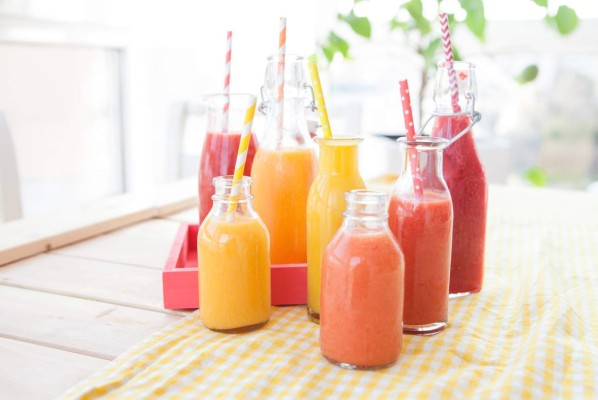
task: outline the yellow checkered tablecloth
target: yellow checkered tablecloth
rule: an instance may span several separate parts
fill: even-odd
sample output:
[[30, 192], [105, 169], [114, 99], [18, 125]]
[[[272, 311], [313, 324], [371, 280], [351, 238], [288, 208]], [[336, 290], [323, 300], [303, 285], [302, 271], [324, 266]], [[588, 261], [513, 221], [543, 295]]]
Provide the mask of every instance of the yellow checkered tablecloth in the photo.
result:
[[486, 273], [484, 290], [478, 294], [450, 301], [449, 329], [435, 336], [425, 337], [405, 336], [400, 360], [394, 367], [377, 371], [348, 371], [329, 364], [319, 353], [318, 326], [307, 321], [304, 307], [275, 307], [270, 322], [262, 330], [240, 335], [228, 335], [211, 332], [202, 326], [197, 312], [175, 323], [124, 354], [101, 371], [64, 394], [64, 398], [187, 398], [191, 399], [229, 397], [258, 398], [456, 398], [597, 398], [598, 391], [598, 196], [576, 192], [492, 187], [490, 194]]

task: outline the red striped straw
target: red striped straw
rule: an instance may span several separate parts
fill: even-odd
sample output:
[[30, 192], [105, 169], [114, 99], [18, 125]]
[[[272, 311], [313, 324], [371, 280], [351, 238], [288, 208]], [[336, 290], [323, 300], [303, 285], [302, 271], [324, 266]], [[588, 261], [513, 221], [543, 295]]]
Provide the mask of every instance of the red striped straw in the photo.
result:
[[455, 71], [453, 67], [454, 58], [450, 35], [450, 29], [448, 19], [448, 15], [445, 13], [439, 13], [442, 35], [442, 39], [449, 80], [449, 86], [451, 94], [451, 99], [453, 111], [456, 113], [461, 112], [461, 108], [459, 104], [459, 99], [457, 79]]
[[225, 103], [223, 109], [223, 133], [226, 133], [228, 130], [229, 114], [230, 100], [229, 93], [230, 95], [230, 70], [232, 50], [232, 31], [228, 31], [227, 34], [226, 55], [225, 60], [225, 72], [224, 87]]
[[[405, 79], [400, 81], [400, 89], [405, 128], [407, 132], [407, 141], [411, 142], [415, 141], [415, 130], [413, 120], [413, 116], [409, 91], [408, 81]], [[413, 179], [413, 184], [415, 192], [419, 196], [423, 196], [423, 187], [417, 153], [417, 148], [408, 148], [408, 156], [411, 162], [411, 166]]]
[[278, 118], [277, 122], [278, 132], [282, 135], [283, 125], [284, 97], [285, 67], [286, 45], [286, 17], [280, 17], [279, 34], [279, 53], [278, 51], [279, 59], [278, 67], [277, 82], [278, 94], [277, 99], [279, 110]]

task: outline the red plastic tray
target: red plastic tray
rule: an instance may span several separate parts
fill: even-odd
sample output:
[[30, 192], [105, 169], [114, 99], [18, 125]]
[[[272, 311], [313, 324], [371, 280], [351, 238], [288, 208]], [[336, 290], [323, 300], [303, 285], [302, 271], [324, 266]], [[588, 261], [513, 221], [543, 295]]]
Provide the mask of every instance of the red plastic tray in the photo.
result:
[[[198, 308], [199, 304], [197, 253], [197, 245], [196, 241], [198, 229], [198, 225], [182, 223], [176, 236], [162, 274], [163, 284], [164, 308], [169, 309], [191, 309]], [[271, 299], [272, 305], [287, 305], [306, 304], [307, 274], [306, 264], [271, 265]]]

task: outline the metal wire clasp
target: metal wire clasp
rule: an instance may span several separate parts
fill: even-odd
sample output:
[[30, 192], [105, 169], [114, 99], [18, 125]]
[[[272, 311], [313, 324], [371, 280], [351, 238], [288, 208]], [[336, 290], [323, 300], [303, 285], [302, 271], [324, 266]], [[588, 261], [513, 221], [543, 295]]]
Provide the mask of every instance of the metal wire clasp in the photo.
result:
[[442, 148], [447, 148], [463, 136], [468, 132], [480, 121], [482, 117], [481, 113], [475, 110], [475, 94], [471, 92], [467, 92], [466, 96], [472, 99], [472, 112], [465, 112], [450, 114], [443, 114], [433, 113], [420, 128], [417, 133], [417, 135], [423, 135], [423, 132], [426, 127], [435, 117], [447, 116], [470, 115], [470, 124], [446, 143]]
[[[310, 109], [313, 112], [317, 111], [317, 107], [315, 99], [315, 93], [313, 87], [307, 83], [303, 83], [303, 89], [309, 91], [310, 95], [309, 104], [305, 107]], [[260, 91], [260, 102], [258, 108], [259, 112], [265, 115], [270, 101], [266, 101], [265, 88], [264, 86], [261, 86]]]

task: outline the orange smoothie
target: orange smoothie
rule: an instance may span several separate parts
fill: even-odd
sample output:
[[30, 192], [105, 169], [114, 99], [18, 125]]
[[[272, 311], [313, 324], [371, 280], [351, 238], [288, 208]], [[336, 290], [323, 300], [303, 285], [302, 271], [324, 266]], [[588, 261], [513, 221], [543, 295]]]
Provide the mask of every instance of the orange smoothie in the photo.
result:
[[[406, 332], [411, 332], [409, 326], [422, 326], [432, 324], [438, 324], [438, 331], [445, 328], [448, 315], [448, 297], [451, 251], [452, 223], [452, 208], [450, 198], [430, 192], [425, 192], [423, 198], [414, 197], [408, 198], [391, 197], [389, 209], [389, 225], [402, 248], [405, 259], [405, 289], [403, 319]], [[413, 328], [416, 333], [419, 328]]]
[[202, 321], [206, 327], [216, 330], [228, 330], [256, 325], [267, 322], [271, 314], [270, 286], [270, 263], [268, 255], [268, 235], [264, 225], [259, 219], [244, 217], [238, 213], [232, 222], [226, 222], [226, 215], [215, 217], [210, 213], [199, 229], [197, 241], [199, 272], [200, 304], [200, 313]]
[[253, 180], [252, 191], [254, 195], [253, 206], [267, 227], [270, 237], [271, 253], [271, 260], [272, 264], [305, 263], [307, 259], [306, 208], [308, 192], [316, 174], [317, 162], [314, 150], [310, 148], [301, 148], [274, 150], [259, 148], [253, 162], [251, 175]]
[[358, 138], [317, 139], [320, 149], [319, 171], [312, 185], [308, 196], [307, 213], [307, 252], [308, 274], [308, 313], [311, 319], [316, 322], [319, 318], [322, 257], [326, 248], [343, 222], [343, 212], [346, 207], [344, 195], [349, 190], [366, 188], [358, 170], [358, 150], [357, 146], [362, 140]]
[[373, 231], [361, 228], [357, 228], [350, 231], [339, 231], [327, 248], [323, 256], [320, 326], [320, 343], [323, 356], [336, 363], [343, 363], [366, 368], [384, 366], [394, 363], [400, 354], [402, 339], [403, 301], [403, 273], [404, 263], [400, 248], [388, 231]]

